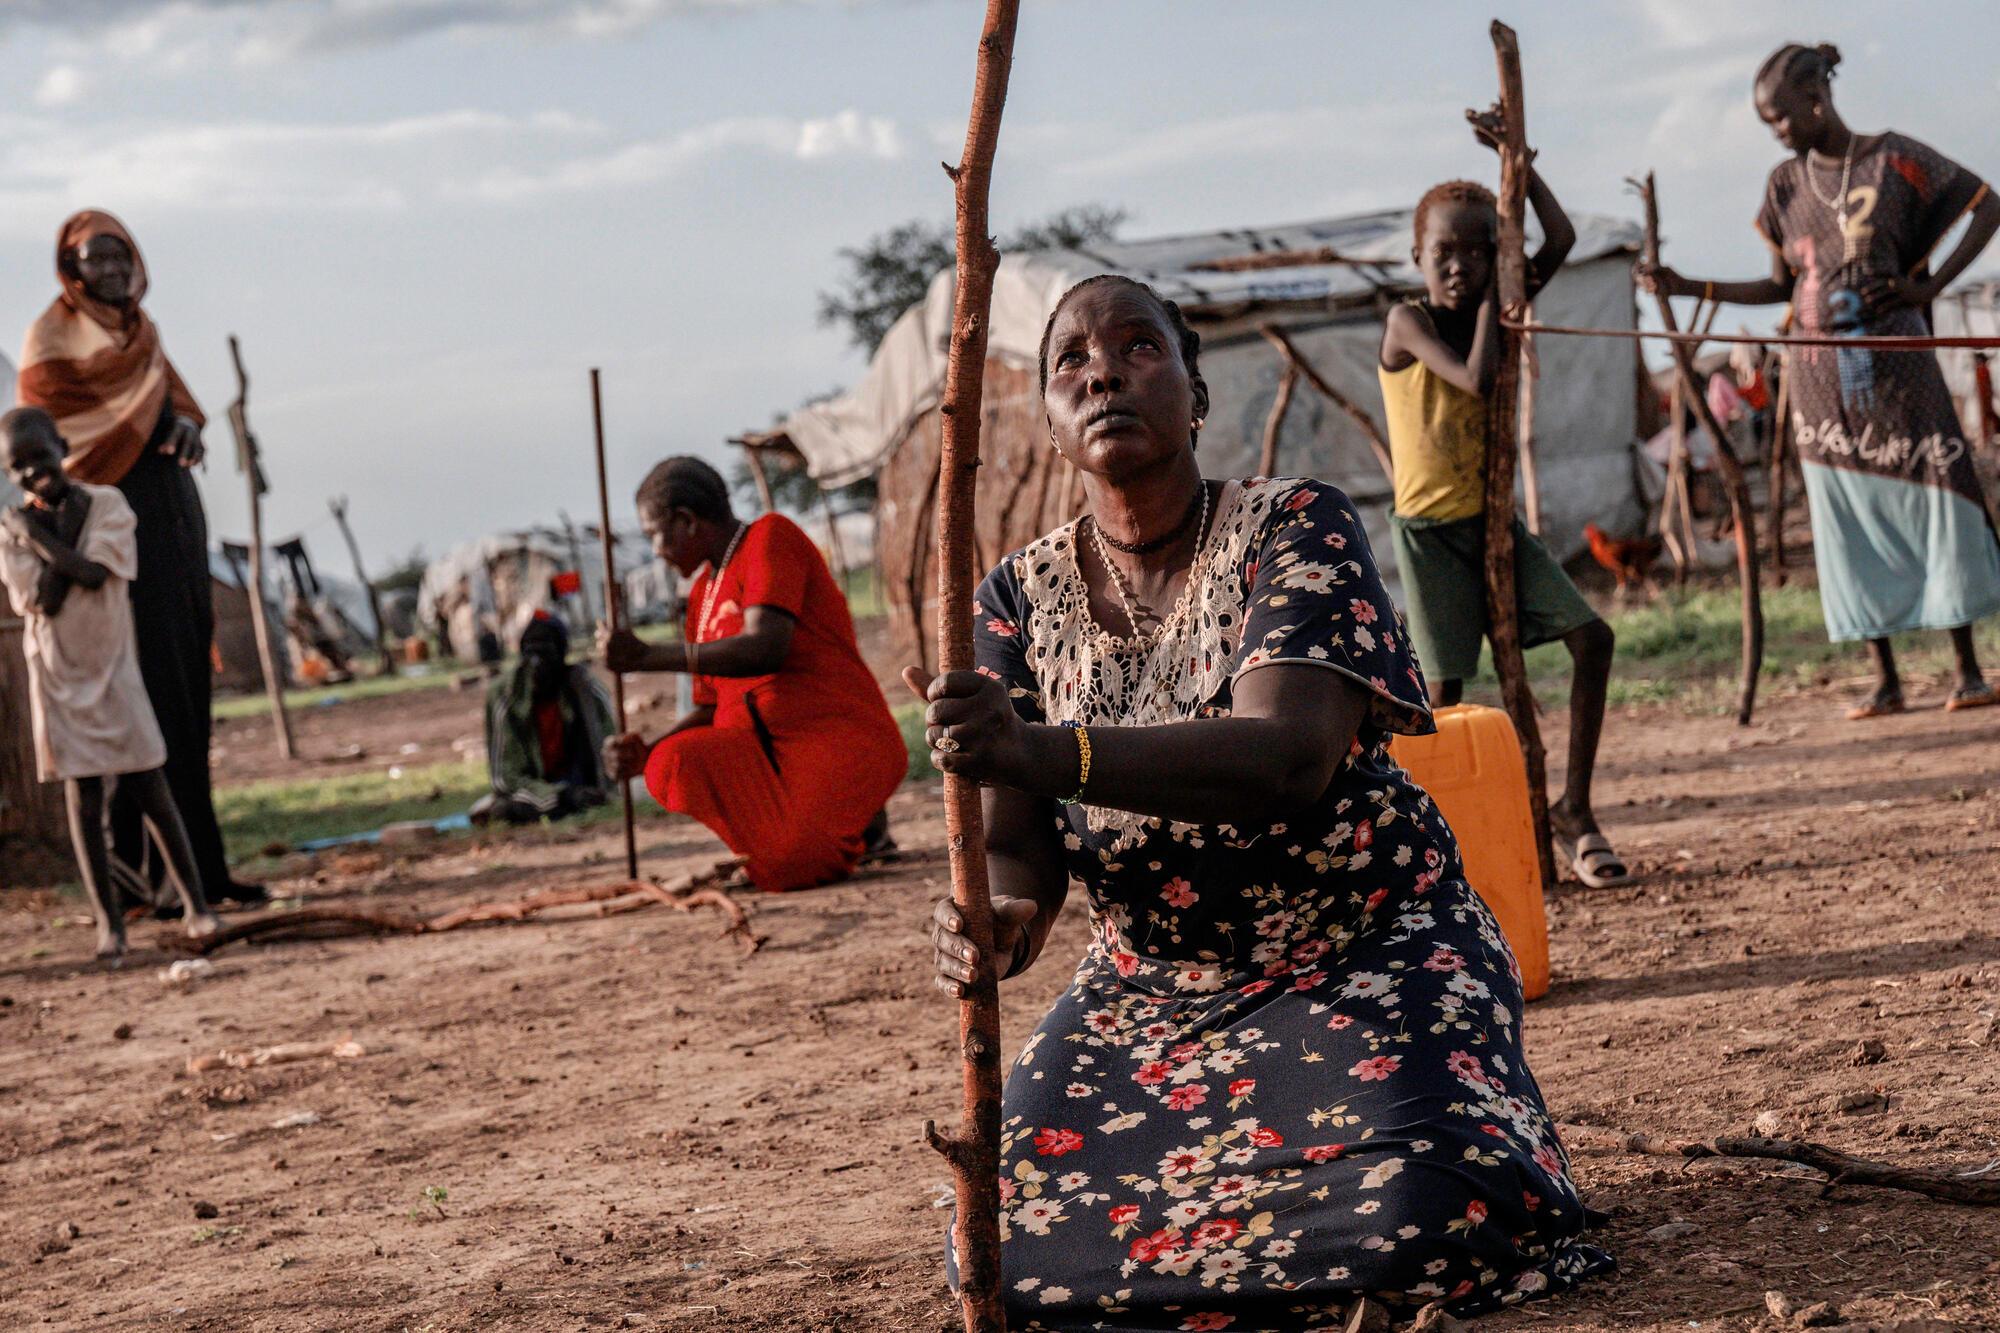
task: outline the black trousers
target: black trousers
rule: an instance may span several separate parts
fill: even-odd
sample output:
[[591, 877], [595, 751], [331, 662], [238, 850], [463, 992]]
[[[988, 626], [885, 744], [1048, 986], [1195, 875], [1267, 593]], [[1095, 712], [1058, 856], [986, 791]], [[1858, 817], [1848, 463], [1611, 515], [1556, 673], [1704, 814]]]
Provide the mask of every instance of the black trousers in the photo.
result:
[[[141, 674], [166, 743], [165, 776], [185, 826], [203, 889], [210, 899], [224, 897], [231, 879], [211, 796], [209, 758], [211, 733], [213, 605], [206, 516], [191, 472], [157, 450], [173, 420], [169, 413], [137, 463], [118, 486], [136, 514], [137, 575], [130, 588]], [[156, 850], [148, 848], [141, 813], [130, 793], [117, 791], [110, 807], [114, 855], [158, 886], [165, 868]]]

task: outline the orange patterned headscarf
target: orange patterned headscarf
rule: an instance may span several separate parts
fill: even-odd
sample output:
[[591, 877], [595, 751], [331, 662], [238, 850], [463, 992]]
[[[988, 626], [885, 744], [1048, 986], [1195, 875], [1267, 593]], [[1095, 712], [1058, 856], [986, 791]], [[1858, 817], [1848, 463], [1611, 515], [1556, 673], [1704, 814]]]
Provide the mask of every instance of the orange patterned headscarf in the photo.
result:
[[[202, 423], [203, 414], [164, 352], [157, 328], [140, 306], [149, 280], [137, 243], [116, 217], [98, 210], [84, 210], [67, 219], [58, 234], [56, 266], [62, 292], [27, 332], [18, 379], [18, 402], [48, 410], [71, 449], [64, 467], [74, 479], [99, 484], [117, 484], [138, 460], [170, 401], [176, 413]], [[117, 237], [132, 251], [133, 277], [130, 298], [122, 306], [105, 303], [88, 294], [76, 262], [78, 253], [87, 241], [101, 236]]]

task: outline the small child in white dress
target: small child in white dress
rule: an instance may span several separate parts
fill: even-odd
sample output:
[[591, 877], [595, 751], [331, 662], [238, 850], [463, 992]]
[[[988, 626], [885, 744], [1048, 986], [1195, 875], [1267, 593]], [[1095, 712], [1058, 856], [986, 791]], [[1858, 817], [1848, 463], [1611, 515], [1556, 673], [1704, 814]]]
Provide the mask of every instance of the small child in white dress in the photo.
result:
[[163, 774], [165, 744], [139, 672], [128, 585], [136, 571], [135, 516], [118, 489], [71, 482], [62, 469], [67, 447], [49, 413], [25, 407], [0, 416], [0, 465], [25, 497], [21, 506], [0, 510], [0, 573], [14, 613], [23, 618], [38, 778], [64, 782], [72, 843], [97, 927], [97, 957], [116, 960], [126, 952], [126, 933], [112, 890], [104, 819], [105, 777], [132, 784], [152, 835], [161, 846], [184, 907], [188, 935], [205, 936], [218, 926], [205, 898], [179, 811]]

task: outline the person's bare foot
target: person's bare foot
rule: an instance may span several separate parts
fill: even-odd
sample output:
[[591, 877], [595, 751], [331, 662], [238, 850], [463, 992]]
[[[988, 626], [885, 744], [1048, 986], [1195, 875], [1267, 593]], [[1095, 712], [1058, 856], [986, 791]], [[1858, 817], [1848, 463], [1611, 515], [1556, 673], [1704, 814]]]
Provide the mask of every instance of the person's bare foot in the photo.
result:
[[190, 919], [184, 929], [184, 934], [190, 939], [201, 939], [212, 935], [222, 926], [219, 919], [213, 912], [204, 912]]
[[117, 966], [122, 962], [128, 950], [127, 939], [123, 932], [100, 930], [97, 937], [95, 952], [96, 959]]

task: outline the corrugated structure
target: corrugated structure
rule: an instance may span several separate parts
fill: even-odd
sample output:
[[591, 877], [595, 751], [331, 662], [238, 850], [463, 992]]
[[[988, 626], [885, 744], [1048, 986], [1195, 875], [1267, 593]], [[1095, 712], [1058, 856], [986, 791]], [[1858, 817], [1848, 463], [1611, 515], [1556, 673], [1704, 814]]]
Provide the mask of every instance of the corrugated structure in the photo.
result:
[[[1200, 364], [1213, 401], [1199, 448], [1205, 472], [1216, 477], [1253, 475], [1284, 362], [1262, 328], [1276, 325], [1327, 384], [1379, 424], [1383, 418], [1376, 369], [1382, 322], [1390, 305], [1422, 290], [1411, 254], [1411, 212], [1396, 210], [1272, 228], [1240, 229], [1003, 258], [995, 286], [987, 368], [978, 528], [980, 562], [987, 565], [1082, 511], [1081, 481], [1050, 447], [1036, 381], [1036, 358], [1045, 319], [1064, 290], [1093, 273], [1116, 272], [1142, 279], [1180, 304], [1204, 341]], [[933, 529], [941, 425], [938, 410], [949, 333], [952, 275], [947, 271], [889, 331], [860, 382], [848, 392], [798, 411], [774, 429], [745, 436], [747, 447], [797, 455], [822, 487], [840, 486], [871, 475], [878, 478], [878, 557], [897, 646], [915, 660], [929, 660], [928, 605], [934, 600]], [[1534, 416], [1542, 536], [1561, 557], [1580, 551], [1587, 520], [1613, 531], [1635, 530], [1642, 518], [1632, 461], [1642, 366], [1634, 345], [1616, 340], [1542, 339]], [[1388, 485], [1367, 434], [1348, 412], [1301, 383], [1279, 435], [1276, 473], [1319, 477], [1339, 485], [1361, 505], [1379, 560], [1394, 578], [1386, 526]], [[1583, 215], [1570, 262], [1537, 302], [1537, 317], [1551, 323], [1630, 329], [1637, 320], [1629, 269], [1641, 235], [1636, 224]]]

